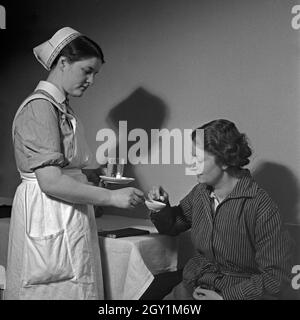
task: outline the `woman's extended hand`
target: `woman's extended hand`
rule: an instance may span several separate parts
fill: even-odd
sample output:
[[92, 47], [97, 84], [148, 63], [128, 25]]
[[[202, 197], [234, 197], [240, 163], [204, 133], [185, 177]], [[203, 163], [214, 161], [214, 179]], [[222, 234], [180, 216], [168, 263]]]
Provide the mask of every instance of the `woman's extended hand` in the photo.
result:
[[150, 200], [154, 200], [159, 201], [166, 203], [170, 202], [169, 201], [169, 196], [167, 192], [160, 186], [153, 186], [151, 190], [149, 191], [148, 196]]
[[133, 208], [142, 203], [144, 203], [144, 193], [138, 189], [131, 187], [127, 187], [129, 188], [125, 188], [111, 191], [111, 205], [116, 207], [123, 208]]
[[193, 294], [193, 298], [196, 300], [223, 300], [223, 297], [218, 294], [217, 292], [211, 290], [200, 288], [202, 287], [196, 287], [194, 290]]

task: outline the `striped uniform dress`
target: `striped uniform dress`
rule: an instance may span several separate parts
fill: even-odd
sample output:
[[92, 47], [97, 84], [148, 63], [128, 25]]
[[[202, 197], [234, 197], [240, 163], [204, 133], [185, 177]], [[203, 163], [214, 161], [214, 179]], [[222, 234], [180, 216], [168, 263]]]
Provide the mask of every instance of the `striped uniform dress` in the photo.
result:
[[160, 233], [171, 235], [176, 235], [191, 228], [191, 237], [196, 253], [186, 264], [183, 271], [183, 285], [191, 294], [197, 285], [217, 292], [226, 300], [245, 299], [261, 299], [278, 298], [283, 285], [288, 283], [290, 276], [291, 241], [288, 234], [283, 228], [280, 215], [277, 207], [265, 191], [258, 186], [247, 169], [244, 173], [233, 190], [214, 210], [212, 194], [208, 186], [204, 184], [197, 184], [178, 206], [172, 207], [168, 206], [159, 212], [151, 214], [150, 218]]

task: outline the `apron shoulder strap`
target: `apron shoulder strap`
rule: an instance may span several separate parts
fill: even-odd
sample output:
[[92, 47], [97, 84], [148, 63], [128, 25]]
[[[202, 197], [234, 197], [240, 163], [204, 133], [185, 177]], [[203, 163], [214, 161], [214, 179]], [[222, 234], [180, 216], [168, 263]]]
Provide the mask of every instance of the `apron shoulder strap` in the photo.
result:
[[12, 138], [14, 143], [14, 141], [15, 123], [16, 119], [26, 105], [30, 102], [37, 99], [41, 99], [46, 100], [48, 101], [63, 113], [66, 113], [65, 109], [64, 111], [61, 105], [49, 97], [41, 93], [34, 93], [24, 100], [18, 109], [14, 117], [14, 118], [12, 126]]

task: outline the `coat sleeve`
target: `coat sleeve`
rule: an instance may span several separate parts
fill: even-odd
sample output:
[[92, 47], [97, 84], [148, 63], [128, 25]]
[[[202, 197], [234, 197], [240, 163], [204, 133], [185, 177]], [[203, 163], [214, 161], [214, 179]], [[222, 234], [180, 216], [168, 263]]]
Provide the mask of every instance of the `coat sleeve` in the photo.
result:
[[151, 212], [150, 216], [151, 220], [156, 227], [159, 233], [171, 235], [176, 235], [187, 230], [191, 228], [192, 218], [192, 214], [193, 202], [194, 194], [196, 191], [197, 186], [192, 189], [190, 193], [188, 194], [181, 200], [179, 205], [172, 207], [168, 204], [165, 208], [160, 211], [155, 213]]

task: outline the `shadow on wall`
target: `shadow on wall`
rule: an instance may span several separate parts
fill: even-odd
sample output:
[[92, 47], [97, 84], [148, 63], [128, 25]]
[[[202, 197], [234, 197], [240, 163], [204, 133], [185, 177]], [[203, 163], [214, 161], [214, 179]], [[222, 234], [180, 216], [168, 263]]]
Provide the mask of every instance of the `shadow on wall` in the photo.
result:
[[3, 122], [0, 128], [0, 150], [2, 150], [0, 157], [0, 195], [3, 196], [12, 197], [14, 193], [16, 188], [20, 181], [20, 177], [15, 164], [14, 152], [12, 138], [12, 133], [11, 129], [14, 115], [11, 106], [7, 102], [0, 99], [0, 118]]
[[[151, 129], [160, 129], [168, 116], [168, 107], [160, 98], [152, 94], [142, 87], [139, 87], [130, 94], [127, 98], [111, 109], [106, 120], [114, 130], [118, 137], [119, 133], [119, 121], [127, 121], [127, 133], [134, 129], [142, 129], [147, 132], [147, 137], [151, 137]], [[120, 215], [124, 215], [133, 217], [146, 218], [148, 209], [144, 206], [141, 206], [133, 210], [126, 210], [114, 208], [105, 208], [103, 213], [108, 213]], [[124, 175], [130, 177], [134, 177], [136, 180], [132, 183], [129, 186], [141, 189], [141, 185], [135, 172], [135, 166], [129, 163], [125, 166]], [[118, 155], [119, 144], [122, 144], [127, 137], [120, 137], [120, 139], [117, 143], [117, 150], [116, 154]], [[127, 155], [129, 150], [137, 141], [127, 141]], [[151, 149], [153, 147], [148, 139], [148, 155], [150, 155]], [[119, 188], [120, 186], [117, 187], [110, 185], [111, 189]], [[136, 156], [140, 156], [138, 152]]]
[[[282, 219], [285, 224], [294, 244], [291, 265], [291, 271], [293, 265], [300, 265], [300, 219], [298, 210], [299, 200], [299, 186], [295, 177], [291, 171], [286, 167], [276, 163], [269, 162], [265, 162], [255, 170], [253, 176], [262, 188], [266, 190], [279, 207]], [[293, 299], [300, 300], [300, 291], [290, 289], [285, 291], [286, 299]], [[291, 273], [291, 277], [296, 276]]]
[[254, 177], [260, 186], [266, 190], [279, 207], [281, 214], [283, 222], [288, 223], [300, 223], [299, 211], [297, 213], [300, 198], [299, 194], [299, 186], [295, 176], [288, 168], [284, 166], [277, 163], [269, 162], [264, 162], [257, 168], [253, 174]]

